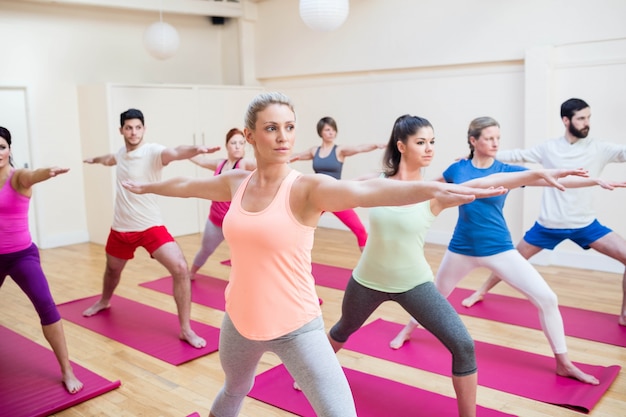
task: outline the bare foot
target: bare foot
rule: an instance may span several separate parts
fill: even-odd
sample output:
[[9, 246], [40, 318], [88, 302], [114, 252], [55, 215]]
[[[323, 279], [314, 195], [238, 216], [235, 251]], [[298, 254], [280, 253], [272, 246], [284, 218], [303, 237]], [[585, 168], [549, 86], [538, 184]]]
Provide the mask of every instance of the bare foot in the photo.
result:
[[100, 300], [94, 304], [90, 307], [83, 311], [82, 315], [86, 317], [92, 316], [103, 310], [110, 308], [110, 303], [106, 303], [101, 300]]
[[483, 300], [483, 296], [480, 292], [476, 291], [471, 295], [463, 300], [462, 300], [461, 304], [467, 308], [471, 307], [478, 302], [482, 301]]
[[202, 348], [206, 346], [206, 340], [196, 334], [193, 330], [190, 329], [186, 331], [181, 331], [180, 339], [187, 342], [193, 347], [198, 348]]
[[390, 341], [390, 344], [389, 344], [392, 349], [400, 349], [404, 344], [406, 342], [410, 339], [411, 333], [413, 329], [408, 330], [405, 326], [397, 335], [396, 335], [394, 339]]
[[72, 371], [68, 371], [63, 377], [63, 383], [67, 391], [71, 394], [75, 394], [83, 389], [83, 383], [79, 380], [75, 376]]
[[595, 385], [599, 385], [599, 381], [595, 376], [591, 375], [585, 373], [574, 365], [572, 364], [566, 367], [557, 365], [557, 374], [561, 376], [572, 378], [588, 384]]
[[619, 317], [619, 324], [622, 326], [626, 326], [626, 315], [623, 315]]

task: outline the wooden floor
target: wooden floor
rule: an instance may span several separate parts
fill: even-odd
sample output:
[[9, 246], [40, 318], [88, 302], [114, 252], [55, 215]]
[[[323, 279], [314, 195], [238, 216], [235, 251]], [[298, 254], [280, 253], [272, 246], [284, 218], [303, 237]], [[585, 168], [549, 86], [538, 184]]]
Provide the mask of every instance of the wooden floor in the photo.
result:
[[[122, 380], [122, 387], [57, 414], [61, 417], [98, 416], [146, 416], [183, 417], [195, 412], [207, 417], [212, 401], [224, 380], [216, 353], [176, 367], [124, 346], [64, 320], [71, 360], [110, 380]], [[93, 244], [81, 244], [41, 251], [43, 265], [57, 304], [100, 293], [104, 263], [104, 247]], [[539, 267], [540, 271], [558, 295], [561, 304], [617, 314], [621, 300], [621, 275], [558, 267]], [[454, 396], [449, 378], [410, 368], [344, 350], [338, 353], [342, 365], [449, 396]], [[137, 285], [167, 275], [165, 269], [139, 249], [134, 260], [128, 263], [117, 294], [175, 314], [173, 298]], [[511, 326], [461, 315], [474, 339], [551, 356], [547, 341], [540, 331]], [[46, 346], [34, 309], [12, 280], [7, 279], [0, 292], [0, 324]], [[526, 399], [479, 386], [478, 404], [524, 417], [554, 417], [581, 416], [578, 412]], [[349, 268], [355, 267], [359, 254], [355, 239], [349, 232], [320, 228], [316, 233], [313, 261]], [[626, 368], [626, 349], [568, 337], [569, 356], [575, 361], [599, 365], [620, 365]], [[626, 378], [623, 370], [607, 393], [589, 415], [593, 417], [626, 416]], [[327, 329], [338, 319], [342, 297], [342, 291], [318, 287], [319, 295], [324, 301], [322, 308]], [[229, 268], [218, 263], [229, 257], [228, 247], [224, 242], [200, 272], [227, 280]], [[240, 415], [250, 417], [288, 416], [292, 415], [247, 397]], [[223, 313], [194, 303], [192, 307], [192, 319], [219, 327]], [[386, 303], [369, 319], [381, 318], [404, 323], [408, 316], [394, 303]], [[188, 260], [192, 259], [200, 243], [200, 234], [177, 238]], [[477, 288], [487, 274], [480, 269], [460, 283], [463, 288]], [[427, 254], [434, 272], [438, 267], [444, 247], [428, 245]], [[266, 354], [258, 368], [259, 373], [279, 363], [275, 356]], [[500, 285], [495, 292], [515, 296], [520, 296], [506, 285]], [[515, 378], [515, 375], [502, 375], [502, 378]], [[176, 329], [172, 329], [172, 338], [177, 337]]]

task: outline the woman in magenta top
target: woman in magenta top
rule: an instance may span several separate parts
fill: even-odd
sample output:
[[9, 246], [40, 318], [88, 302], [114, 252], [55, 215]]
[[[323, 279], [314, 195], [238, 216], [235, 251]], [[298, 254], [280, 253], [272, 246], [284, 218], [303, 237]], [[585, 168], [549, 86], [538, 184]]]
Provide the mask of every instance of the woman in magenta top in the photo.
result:
[[[256, 162], [253, 160], [244, 159], [246, 142], [242, 131], [236, 128], [232, 128], [227, 132], [225, 142], [227, 153], [227, 159], [220, 159], [208, 158], [208, 155], [204, 154], [191, 158], [190, 160], [200, 166], [214, 171], [215, 176], [219, 175], [232, 169], [240, 169], [251, 171], [256, 168]], [[197, 272], [206, 262], [209, 256], [215, 251], [217, 247], [224, 239], [222, 228], [222, 224], [224, 217], [230, 206], [230, 201], [212, 201], [208, 217], [202, 239], [201, 247], [195, 255], [191, 268], [191, 278], [194, 279]]]
[[74, 374], [70, 361], [60, 315], [51, 294], [47, 280], [42, 270], [37, 246], [32, 242], [28, 221], [29, 204], [33, 185], [66, 172], [70, 169], [53, 167], [34, 170], [22, 169], [14, 169], [11, 162], [11, 133], [5, 128], [0, 126], [0, 218], [0, 287], [8, 275], [11, 277], [32, 302], [39, 316], [44, 336], [52, 348], [61, 368], [62, 381], [67, 391], [72, 395], [83, 389], [83, 384]]

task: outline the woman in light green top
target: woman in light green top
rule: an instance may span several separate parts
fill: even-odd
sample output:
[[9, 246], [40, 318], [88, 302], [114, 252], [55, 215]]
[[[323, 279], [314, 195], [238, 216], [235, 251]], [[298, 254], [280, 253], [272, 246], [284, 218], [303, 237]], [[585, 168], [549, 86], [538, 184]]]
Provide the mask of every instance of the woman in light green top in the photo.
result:
[[[342, 316], [329, 332], [329, 338], [334, 349], [338, 351], [353, 333], [358, 330], [379, 305], [390, 300], [398, 303], [441, 341], [452, 354], [452, 379], [458, 402], [459, 417], [476, 416], [477, 368], [473, 340], [456, 312], [435, 287], [433, 273], [424, 256], [424, 243], [425, 235], [438, 214], [448, 206], [436, 199], [399, 207], [376, 207], [369, 210], [370, 229], [367, 243], [345, 291], [342, 308]], [[391, 180], [404, 181], [422, 181], [422, 169], [430, 165], [434, 152], [434, 134], [432, 125], [425, 119], [405, 114], [396, 120], [384, 157], [385, 171], [383, 175]]]

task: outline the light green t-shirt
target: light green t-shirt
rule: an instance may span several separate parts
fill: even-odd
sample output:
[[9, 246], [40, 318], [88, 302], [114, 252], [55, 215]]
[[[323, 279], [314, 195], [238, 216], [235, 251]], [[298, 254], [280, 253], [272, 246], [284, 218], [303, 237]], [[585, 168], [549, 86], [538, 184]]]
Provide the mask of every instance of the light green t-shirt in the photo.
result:
[[424, 252], [425, 235], [436, 217], [430, 210], [430, 201], [417, 204], [397, 207], [379, 207], [371, 208], [369, 212], [370, 229], [366, 247], [353, 273], [354, 279], [365, 287], [383, 292], [394, 293], [405, 292], [423, 283], [434, 280], [432, 269], [425, 259]]

